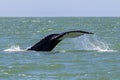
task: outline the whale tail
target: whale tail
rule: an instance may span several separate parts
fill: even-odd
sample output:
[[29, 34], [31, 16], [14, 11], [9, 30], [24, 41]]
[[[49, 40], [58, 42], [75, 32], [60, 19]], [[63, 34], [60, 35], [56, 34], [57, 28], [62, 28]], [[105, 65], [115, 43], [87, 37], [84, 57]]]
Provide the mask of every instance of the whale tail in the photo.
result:
[[66, 38], [73, 38], [86, 34], [95, 34], [93, 33], [79, 30], [75, 30], [77, 31], [71, 31], [65, 32], [58, 34], [51, 34], [47, 36], [41, 40], [33, 46], [27, 50], [40, 51], [49, 51], [53, 50], [56, 45], [61, 41]]

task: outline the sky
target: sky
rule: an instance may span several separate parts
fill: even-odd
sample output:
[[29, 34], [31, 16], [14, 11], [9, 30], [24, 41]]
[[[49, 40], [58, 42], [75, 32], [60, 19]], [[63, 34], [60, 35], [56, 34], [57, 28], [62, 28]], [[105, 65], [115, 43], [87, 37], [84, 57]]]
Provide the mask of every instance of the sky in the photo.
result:
[[120, 17], [120, 0], [0, 0], [0, 17]]

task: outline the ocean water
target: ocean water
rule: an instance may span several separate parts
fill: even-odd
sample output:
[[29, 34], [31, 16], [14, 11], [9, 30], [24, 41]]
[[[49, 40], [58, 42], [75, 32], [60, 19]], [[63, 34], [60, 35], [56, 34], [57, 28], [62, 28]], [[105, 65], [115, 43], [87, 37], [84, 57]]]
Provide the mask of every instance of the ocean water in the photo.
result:
[[[28, 17], [24, 18], [11, 18], [13, 17], [7, 18], [1, 17], [0, 20], [0, 80], [120, 80], [120, 26], [120, 18], [118, 17], [38, 17], [32, 18]], [[66, 39], [59, 43], [53, 51], [49, 52], [43, 52], [27, 51], [25, 50], [33, 45], [48, 34], [64, 32], [65, 31], [69, 31], [71, 30], [82, 30], [92, 32], [95, 34], [93, 35], [85, 35], [72, 39]]]

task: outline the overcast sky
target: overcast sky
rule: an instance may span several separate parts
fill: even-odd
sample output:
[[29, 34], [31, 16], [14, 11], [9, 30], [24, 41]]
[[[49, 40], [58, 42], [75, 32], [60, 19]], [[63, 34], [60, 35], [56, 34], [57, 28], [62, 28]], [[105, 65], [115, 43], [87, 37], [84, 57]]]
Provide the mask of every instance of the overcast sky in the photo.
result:
[[118, 17], [120, 16], [120, 0], [0, 0], [0, 16], [3, 17], [23, 17], [21, 16], [26, 17], [51, 17], [55, 16], [53, 17], [60, 16], [64, 17], [67, 16], [73, 16], [88, 17], [90, 16], [95, 17], [93, 16], [103, 17], [107, 16]]

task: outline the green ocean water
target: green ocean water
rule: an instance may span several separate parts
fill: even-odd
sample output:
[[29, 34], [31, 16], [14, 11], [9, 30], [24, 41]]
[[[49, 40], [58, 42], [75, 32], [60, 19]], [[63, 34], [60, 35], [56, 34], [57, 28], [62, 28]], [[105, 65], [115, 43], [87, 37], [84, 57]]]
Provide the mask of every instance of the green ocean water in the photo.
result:
[[[0, 20], [0, 80], [120, 80], [120, 26], [120, 18], [118, 17], [38, 17], [32, 18], [28, 17], [24, 18], [11, 18], [13, 17], [7, 18], [1, 17]], [[53, 51], [49, 52], [44, 52], [26, 51], [26, 49], [30, 47], [43, 38], [48, 34], [64, 32], [65, 31], [69, 31], [71, 30], [82, 30], [92, 32], [96, 34], [92, 35], [86, 35], [73, 39], [66, 39], [59, 43]]]

